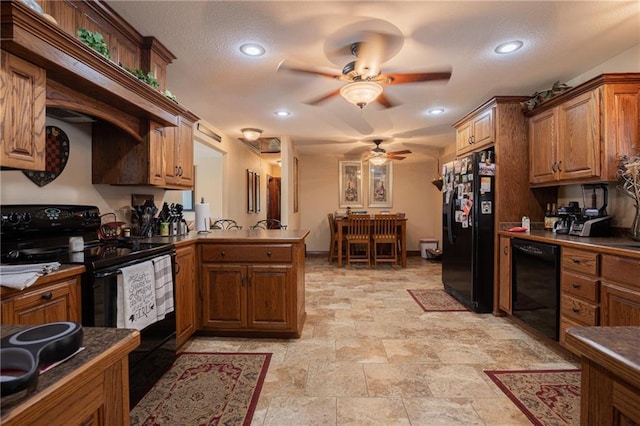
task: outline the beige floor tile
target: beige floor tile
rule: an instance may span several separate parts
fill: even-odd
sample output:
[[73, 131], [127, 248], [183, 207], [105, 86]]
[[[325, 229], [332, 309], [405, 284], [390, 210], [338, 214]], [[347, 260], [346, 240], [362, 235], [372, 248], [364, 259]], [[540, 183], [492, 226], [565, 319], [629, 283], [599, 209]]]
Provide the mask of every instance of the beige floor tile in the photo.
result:
[[308, 362], [295, 363], [274, 361], [270, 363], [264, 383], [261, 395], [278, 396], [297, 396], [304, 395], [306, 386], [309, 366]]
[[388, 361], [383, 342], [377, 339], [357, 338], [338, 338], [336, 341], [336, 361], [343, 362], [368, 363], [387, 363]]
[[409, 398], [403, 400], [412, 426], [424, 425], [427, 426], [476, 425], [481, 426], [485, 424], [473, 407], [470, 398]]
[[406, 426], [410, 425], [408, 417], [401, 398], [353, 398], [339, 397], [337, 400], [337, 425], [342, 426], [365, 426], [369, 425], [402, 426]]
[[417, 364], [363, 364], [367, 383], [368, 396], [373, 397], [427, 397], [432, 396], [427, 375], [425, 371], [425, 365]]
[[437, 354], [435, 349], [427, 340], [413, 339], [384, 339], [382, 342], [384, 346], [386, 353], [390, 363], [407, 364], [440, 363], [440, 359]]
[[494, 398], [478, 398], [473, 400], [472, 405], [475, 410], [487, 426], [524, 426], [532, 424], [527, 418], [503, 393]]
[[357, 363], [345, 362], [325, 363], [327, 362], [309, 362], [309, 370], [305, 392], [305, 396], [347, 396], [354, 397], [367, 396], [367, 386], [365, 380], [362, 364]]
[[299, 362], [335, 362], [335, 339], [331, 338], [312, 338], [310, 339], [302, 339], [295, 341], [290, 344], [285, 357], [285, 361], [290, 363]]
[[449, 398], [454, 397], [490, 397], [494, 396], [492, 388], [486, 383], [484, 379], [473, 366], [463, 365], [422, 365], [424, 374], [428, 383], [433, 396]]
[[324, 426], [336, 424], [336, 397], [274, 397], [271, 400], [263, 425], [266, 426], [300, 426], [304, 425], [311, 426]]

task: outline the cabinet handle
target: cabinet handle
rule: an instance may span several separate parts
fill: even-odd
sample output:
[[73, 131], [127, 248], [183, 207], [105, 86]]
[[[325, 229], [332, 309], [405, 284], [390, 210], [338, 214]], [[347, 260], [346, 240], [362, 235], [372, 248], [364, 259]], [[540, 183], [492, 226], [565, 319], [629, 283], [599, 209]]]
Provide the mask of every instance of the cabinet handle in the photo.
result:
[[221, 251], [220, 253], [221, 257], [223, 257], [227, 254], [226, 253], [225, 251]]
[[557, 164], [557, 171], [561, 171], [560, 172], [562, 171], [561, 166], [562, 161], [559, 161]]
[[579, 313], [580, 311], [580, 309], [575, 307], [573, 307], [572, 310], [574, 313]]
[[175, 263], [175, 274], [177, 275], [181, 272], [181, 268], [179, 263]]
[[52, 292], [49, 291], [42, 294], [41, 297], [43, 300], [47, 300], [47, 301], [52, 299], [52, 296], [53, 298]]
[[580, 288], [580, 285], [577, 283], [573, 283], [572, 286], [574, 289]]
[[182, 177], [183, 175], [183, 168], [180, 166], [178, 166], [179, 172], [179, 176]]
[[508, 248], [506, 245], [503, 249], [504, 254], [507, 255], [508, 255]]
[[556, 164], [554, 161], [551, 165], [551, 168], [552, 172], [556, 172]]
[[579, 264], [580, 263], [580, 259], [574, 258], [572, 259], [573, 263]]
[[178, 166], [174, 166], [174, 174], [177, 176], [179, 176], [179, 170]]
[[271, 251], [267, 251], [266, 255], [267, 253], [267, 257], [268, 255], [269, 257], [273, 254], [272, 253]]
[[468, 138], [468, 144], [471, 145], [472, 143], [472, 138], [470, 135]]

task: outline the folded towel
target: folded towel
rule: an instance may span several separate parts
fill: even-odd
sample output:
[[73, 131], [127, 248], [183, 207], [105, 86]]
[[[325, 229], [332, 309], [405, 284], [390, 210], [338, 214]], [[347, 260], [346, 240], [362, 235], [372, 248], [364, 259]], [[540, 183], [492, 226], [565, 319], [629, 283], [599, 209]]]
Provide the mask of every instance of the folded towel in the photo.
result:
[[167, 313], [174, 311], [173, 283], [172, 264], [170, 255], [166, 255], [151, 259], [154, 265], [155, 279], [155, 290], [157, 317], [157, 321], [164, 319]]
[[60, 262], [52, 262], [48, 263], [33, 264], [21, 265], [0, 265], [0, 285], [18, 290], [22, 290], [30, 286], [36, 282], [39, 277], [53, 271], [57, 270], [60, 266]]
[[118, 277], [117, 312], [117, 328], [131, 328], [140, 330], [157, 321], [155, 293], [155, 277], [153, 263], [148, 261], [119, 269], [121, 272]]

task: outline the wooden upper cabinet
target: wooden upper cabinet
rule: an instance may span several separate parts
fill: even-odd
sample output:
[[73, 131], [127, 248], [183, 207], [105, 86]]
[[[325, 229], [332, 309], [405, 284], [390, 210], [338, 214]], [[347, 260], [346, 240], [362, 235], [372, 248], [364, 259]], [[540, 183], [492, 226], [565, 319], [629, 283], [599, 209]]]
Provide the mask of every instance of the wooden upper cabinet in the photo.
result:
[[494, 107], [490, 107], [478, 112], [471, 117], [461, 122], [455, 124], [456, 130], [456, 151], [458, 155], [481, 149], [494, 143], [495, 141], [495, 127], [494, 116], [495, 114]]
[[2, 167], [45, 171], [45, 155], [46, 137], [45, 133], [46, 91], [46, 73], [44, 69], [21, 59], [3, 50], [1, 54], [0, 83], [0, 102], [2, 106], [0, 110], [0, 141], [2, 148], [0, 163]]
[[640, 148], [640, 72], [627, 74], [604, 74], [546, 102], [536, 109], [528, 113], [530, 149], [530, 185], [537, 186], [608, 181], [615, 181], [617, 164], [621, 155], [637, 153]]
[[193, 149], [193, 122], [182, 116], [178, 128], [169, 129], [165, 143], [164, 153], [165, 157], [165, 187], [169, 187], [179, 189], [189, 189], [193, 187], [194, 178], [193, 173]]

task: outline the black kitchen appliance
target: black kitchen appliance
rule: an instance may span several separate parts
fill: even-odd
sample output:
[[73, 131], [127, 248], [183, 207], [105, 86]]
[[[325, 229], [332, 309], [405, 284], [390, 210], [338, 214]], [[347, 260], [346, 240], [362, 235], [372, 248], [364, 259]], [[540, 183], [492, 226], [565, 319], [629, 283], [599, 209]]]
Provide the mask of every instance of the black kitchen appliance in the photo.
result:
[[[117, 276], [121, 268], [165, 255], [171, 255], [173, 273], [175, 278], [175, 251], [172, 244], [143, 242], [139, 239], [124, 238], [101, 240], [99, 236], [101, 217], [98, 207], [83, 205], [0, 205], [2, 243], [0, 261], [4, 264], [28, 264], [58, 261], [62, 264], [80, 264], [85, 266], [86, 271], [82, 276], [82, 325], [89, 327], [116, 327], [118, 283]], [[135, 405], [162, 374], [170, 368], [176, 357], [176, 335], [175, 313], [171, 312], [163, 319], [141, 330], [141, 344], [129, 356], [130, 400], [131, 408]], [[78, 251], [72, 251], [71, 239], [81, 239], [84, 247]]]
[[571, 228], [572, 224], [581, 214], [581, 210], [577, 201], [570, 201], [567, 206], [560, 206], [557, 211], [557, 214], [559, 218], [554, 224], [553, 231], [559, 234], [568, 234]]
[[569, 232], [570, 235], [588, 237], [609, 236], [611, 232], [611, 216], [608, 216], [606, 210], [608, 203], [608, 191], [607, 184], [582, 184], [584, 207], [581, 215], [572, 222]]
[[496, 166], [494, 149], [484, 150], [443, 165], [443, 220], [442, 277], [445, 290], [475, 312], [487, 313], [492, 311], [493, 301], [494, 225], [494, 213], [495, 174]]

